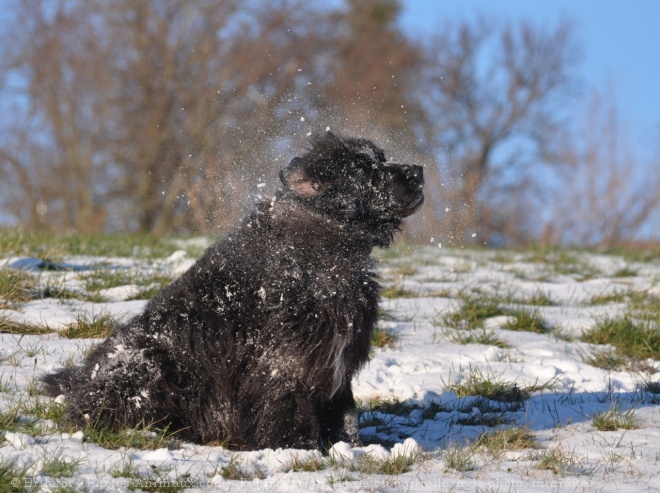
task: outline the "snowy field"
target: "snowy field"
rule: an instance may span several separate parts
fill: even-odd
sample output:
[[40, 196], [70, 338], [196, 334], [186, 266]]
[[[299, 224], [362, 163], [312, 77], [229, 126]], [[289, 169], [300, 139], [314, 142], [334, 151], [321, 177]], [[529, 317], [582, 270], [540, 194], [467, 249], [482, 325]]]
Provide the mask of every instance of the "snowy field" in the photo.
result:
[[161, 430], [115, 432], [63, 429], [58, 423], [63, 405], [38, 393], [38, 376], [79, 360], [113, 322], [135, 315], [164, 283], [178, 276], [192, 264], [204, 241], [180, 242], [164, 255], [102, 256], [61, 255], [54, 263], [12, 253], [0, 260], [0, 454], [0, 491], [435, 491], [581, 491], [660, 492], [660, 334], [660, 256], [610, 255], [561, 250], [539, 251], [451, 250], [437, 246], [400, 248], [380, 253], [383, 286], [382, 320], [374, 340], [373, 358], [352, 383], [361, 408], [360, 420], [363, 448], [337, 443], [327, 454], [302, 450], [266, 450], [238, 453], [221, 447], [187, 444]]

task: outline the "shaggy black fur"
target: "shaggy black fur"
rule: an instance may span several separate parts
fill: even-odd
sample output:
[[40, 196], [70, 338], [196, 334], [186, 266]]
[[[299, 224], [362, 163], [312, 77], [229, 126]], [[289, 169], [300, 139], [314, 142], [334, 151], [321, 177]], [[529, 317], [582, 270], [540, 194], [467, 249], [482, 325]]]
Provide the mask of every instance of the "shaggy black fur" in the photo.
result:
[[379, 289], [370, 252], [374, 246], [387, 247], [402, 218], [415, 212], [423, 202], [421, 167], [387, 162], [382, 150], [366, 139], [341, 139], [328, 132], [312, 139], [312, 146], [304, 156], [295, 159], [279, 174], [284, 186], [271, 202], [261, 203], [229, 236], [209, 248], [193, 267], [149, 302], [142, 314], [121, 325], [78, 366], [42, 377], [47, 395], [65, 395], [70, 401], [68, 420], [81, 424], [87, 420], [110, 427], [171, 423], [170, 430], [178, 430], [182, 438], [201, 443], [220, 441], [238, 449], [289, 447], [316, 449], [341, 440], [359, 444], [356, 408], [351, 388], [351, 378], [368, 359], [371, 332], [377, 320]]

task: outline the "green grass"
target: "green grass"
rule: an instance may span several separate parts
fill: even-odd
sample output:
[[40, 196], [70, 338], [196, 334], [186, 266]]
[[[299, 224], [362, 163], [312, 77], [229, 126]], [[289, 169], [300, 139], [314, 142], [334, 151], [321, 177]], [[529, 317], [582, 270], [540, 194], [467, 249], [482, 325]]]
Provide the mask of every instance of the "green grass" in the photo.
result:
[[411, 456], [399, 455], [385, 459], [377, 459], [367, 454], [356, 464], [351, 469], [362, 474], [375, 475], [373, 474], [386, 475], [399, 475], [410, 471], [412, 466], [416, 460], [416, 456]]
[[228, 464], [222, 467], [220, 474], [225, 480], [244, 481], [252, 481], [256, 479], [265, 479], [265, 474], [256, 466], [251, 472], [240, 466], [240, 460], [236, 457], [232, 457], [228, 463]]
[[[538, 309], [524, 309], [520, 310], [508, 308], [504, 304], [513, 302], [514, 298], [501, 299], [491, 296], [470, 293], [461, 295], [461, 304], [459, 310], [437, 318], [432, 322], [437, 326], [446, 326], [458, 329], [483, 329], [485, 319], [501, 316], [513, 317], [502, 328], [517, 331], [527, 331], [537, 333], [549, 333], [550, 328], [540, 315]], [[486, 341], [490, 339], [497, 340], [492, 332], [485, 331], [480, 334], [476, 333], [468, 336], [456, 336], [456, 342], [462, 343], [463, 337], [470, 342], [480, 335], [482, 340]], [[525, 302], [534, 302], [538, 305], [554, 303], [538, 294], [535, 299], [525, 300]]]
[[87, 338], [104, 338], [111, 334], [118, 322], [110, 315], [104, 312], [91, 316], [85, 315], [78, 315], [76, 321], [68, 325], [63, 329], [58, 331], [59, 335], [70, 339]]
[[400, 266], [393, 268], [387, 273], [389, 276], [400, 277], [408, 277], [416, 275], [420, 271], [416, 267], [408, 266]]
[[385, 401], [379, 400], [375, 400], [361, 406], [361, 413], [372, 412], [370, 413], [377, 412], [383, 414], [398, 416], [409, 416], [411, 412], [417, 409], [422, 409], [419, 405], [396, 400], [389, 400]]
[[16, 390], [16, 385], [13, 380], [12, 376], [6, 377], [3, 370], [3, 373], [0, 373], [0, 393], [9, 393], [12, 391]]
[[525, 299], [523, 303], [524, 304], [536, 306], [558, 306], [559, 304], [551, 298], [549, 294], [541, 292], [542, 291], [538, 291], [530, 297]]
[[593, 416], [592, 423], [595, 428], [600, 431], [615, 431], [621, 429], [628, 430], [640, 428], [640, 424], [634, 415], [634, 409], [629, 409], [625, 411], [621, 410], [618, 406], [613, 406], [611, 409]]
[[625, 267], [621, 269], [620, 269], [613, 274], [613, 277], [617, 278], [634, 277], [638, 275], [638, 272], [628, 266]]
[[505, 403], [519, 403], [529, 398], [534, 393], [539, 391], [553, 388], [554, 384], [554, 380], [541, 384], [537, 384], [521, 387], [515, 383], [505, 381], [491, 374], [487, 374], [479, 370], [473, 370], [463, 381], [458, 384], [449, 386], [448, 390], [455, 392], [457, 397], [478, 396], [493, 401]]
[[2, 267], [0, 270], [0, 309], [8, 308], [17, 303], [23, 303], [33, 299], [36, 291], [37, 284], [35, 279], [30, 275], [23, 271]]
[[53, 331], [46, 327], [41, 327], [30, 325], [22, 324], [12, 321], [9, 317], [0, 315], [0, 333], [32, 335], [41, 335], [49, 333]]
[[40, 288], [39, 295], [43, 298], [51, 298], [63, 300], [69, 300], [74, 299], [98, 303], [105, 301], [103, 297], [97, 293], [91, 293], [71, 290], [64, 287], [59, 283], [51, 281], [47, 285]]
[[373, 330], [371, 337], [371, 343], [372, 347], [383, 348], [395, 348], [397, 340], [396, 335], [389, 330], [378, 326]]
[[157, 295], [163, 288], [174, 280], [172, 277], [160, 273], [146, 274], [142, 274], [136, 270], [117, 269], [115, 270], [99, 270], [92, 274], [87, 274], [85, 277], [86, 290], [92, 294], [88, 295], [99, 297], [97, 291], [118, 287], [130, 285], [134, 285], [140, 288], [136, 294], [126, 299], [129, 300], [141, 300], [150, 299]]
[[132, 460], [124, 462], [118, 467], [116, 466], [108, 472], [114, 478], [122, 478], [127, 480], [126, 485], [130, 491], [155, 492], [179, 492], [184, 491], [188, 488], [197, 488], [201, 486], [199, 481], [190, 478], [185, 475], [182, 477], [173, 478], [168, 475], [169, 471], [161, 470], [152, 466], [152, 470], [149, 473], [139, 472]]
[[589, 300], [588, 304], [593, 306], [600, 305], [615, 303], [622, 303], [626, 302], [629, 296], [629, 293], [624, 291], [611, 294], [596, 295]]
[[95, 291], [133, 284], [134, 284], [134, 280], [137, 276], [136, 272], [123, 269], [103, 269], [85, 276], [85, 287], [87, 291]]
[[18, 431], [21, 426], [19, 419], [19, 415], [17, 407], [12, 407], [2, 411], [0, 411], [0, 433]]
[[601, 349], [593, 349], [589, 354], [585, 354], [582, 358], [583, 362], [592, 366], [610, 371], [617, 371], [622, 370], [628, 367], [631, 361], [630, 358], [626, 357], [615, 349], [607, 348]]
[[170, 255], [179, 248], [168, 238], [145, 234], [130, 234], [122, 233], [114, 234], [94, 233], [56, 234], [50, 233], [28, 232], [17, 230], [0, 230], [0, 257], [19, 256], [26, 256], [55, 261], [60, 260], [69, 255], [104, 256], [113, 257], [163, 258]]
[[507, 342], [498, 337], [498, 332], [493, 330], [479, 329], [447, 329], [443, 331], [443, 335], [451, 342], [464, 345], [469, 344], [478, 344], [489, 345], [504, 348], [512, 347]]
[[60, 404], [51, 399], [39, 397], [34, 397], [22, 400], [17, 403], [17, 410], [22, 415], [32, 416], [42, 420], [51, 420], [55, 422], [61, 422], [65, 417], [67, 409], [66, 405]]
[[[56, 424], [55, 430], [60, 433], [71, 433], [82, 431], [86, 441], [94, 442], [101, 447], [114, 450], [124, 448], [133, 448], [143, 450], [149, 450], [168, 447], [177, 443], [176, 435], [155, 425], [145, 427], [113, 429], [94, 422], [88, 422], [80, 428], [65, 421], [68, 406], [40, 396], [36, 396], [21, 400], [9, 409], [0, 414], [0, 431], [19, 431], [34, 436], [38, 436], [53, 433], [52, 423]], [[26, 416], [34, 419], [18, 419]]]
[[412, 292], [405, 289], [400, 285], [392, 285], [392, 286], [385, 288], [381, 290], [381, 297], [390, 299], [397, 298], [412, 298], [420, 296], [416, 293]]
[[542, 249], [532, 253], [528, 257], [529, 261], [542, 263], [550, 275], [560, 275], [569, 276], [579, 280], [586, 280], [601, 275], [599, 270], [585, 259], [583, 254], [577, 251], [564, 249], [553, 248], [547, 249]]
[[52, 400], [39, 397], [40, 396], [32, 395], [25, 398], [21, 398], [2, 412], [0, 414], [0, 432], [20, 432], [25, 433], [34, 437], [52, 433], [52, 422], [57, 423], [61, 422], [64, 418], [66, 413], [66, 406], [56, 403]]
[[511, 294], [506, 296], [504, 301], [508, 304], [527, 305], [539, 307], [542, 306], [559, 306], [559, 303], [552, 299], [548, 293], [546, 293], [539, 289], [537, 289], [533, 295], [526, 297], [522, 297], [515, 295]]
[[541, 470], [548, 470], [557, 475], [563, 476], [571, 474], [578, 474], [582, 472], [584, 460], [578, 455], [571, 451], [567, 451], [560, 447], [555, 448], [546, 449], [533, 455], [531, 458], [537, 461], [536, 467]]
[[2, 458], [0, 464], [0, 492], [5, 493], [26, 493], [30, 491], [25, 485], [26, 471], [25, 469], [17, 468], [14, 463]]
[[468, 295], [462, 295], [462, 302], [458, 311], [446, 315], [433, 322], [437, 325], [445, 325], [453, 328], [462, 329], [468, 329], [483, 328], [483, 323], [486, 319], [507, 314], [507, 311], [500, 306], [499, 300], [489, 297], [470, 294]]
[[531, 310], [518, 310], [509, 312], [510, 319], [504, 324], [503, 328], [507, 330], [518, 331], [524, 331], [541, 334], [549, 332], [551, 330], [549, 326], [541, 316], [537, 309]]
[[654, 321], [640, 320], [628, 313], [620, 316], [603, 318], [597, 320], [594, 328], [582, 335], [581, 340], [591, 344], [608, 344], [614, 346], [617, 352], [622, 356], [639, 360], [650, 358], [660, 360], [660, 331]]
[[59, 452], [52, 457], [44, 458], [43, 464], [41, 470], [42, 475], [54, 478], [72, 478], [79, 468], [80, 462], [67, 460], [63, 458], [61, 452]]
[[137, 427], [139, 428], [124, 428], [117, 430], [91, 423], [87, 423], [82, 430], [86, 439], [104, 448], [115, 450], [123, 448], [132, 448], [142, 450], [153, 450], [161, 448], [167, 448], [176, 443], [175, 435], [169, 432], [165, 429], [160, 429], [155, 426]]
[[529, 427], [525, 425], [521, 426], [505, 427], [491, 431], [482, 433], [477, 439], [475, 443], [477, 446], [484, 447], [495, 457], [499, 457], [504, 453], [510, 451], [516, 451], [526, 449], [532, 449], [540, 447], [538, 441]]
[[283, 471], [300, 472], [316, 472], [325, 469], [329, 467], [328, 461], [314, 454], [302, 459], [297, 455], [292, 458], [291, 461], [283, 465]]
[[441, 457], [447, 468], [459, 472], [468, 472], [476, 469], [477, 465], [475, 458], [476, 451], [473, 445], [460, 447], [456, 445], [449, 445], [442, 453]]
[[656, 243], [654, 244], [634, 244], [614, 246], [606, 248], [601, 253], [623, 257], [627, 262], [636, 262], [647, 263], [660, 260], [660, 244]]

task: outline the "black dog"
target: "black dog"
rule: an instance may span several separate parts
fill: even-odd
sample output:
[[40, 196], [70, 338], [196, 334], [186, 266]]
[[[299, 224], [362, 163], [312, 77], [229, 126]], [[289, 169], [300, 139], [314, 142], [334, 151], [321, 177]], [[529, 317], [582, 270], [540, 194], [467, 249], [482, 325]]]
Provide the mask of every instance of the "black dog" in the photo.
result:
[[67, 419], [80, 425], [87, 420], [106, 427], [139, 426], [157, 422], [179, 432], [180, 437], [199, 443], [220, 442], [234, 448], [249, 449], [285, 447], [314, 448], [341, 441], [359, 444], [356, 407], [351, 388], [352, 377], [368, 359], [371, 333], [377, 319], [379, 289], [370, 252], [374, 246], [388, 247], [403, 218], [418, 210], [423, 201], [421, 166], [387, 163], [383, 151], [367, 139], [338, 138], [329, 132], [312, 138], [312, 146], [304, 156], [296, 158], [280, 174], [283, 187], [272, 201], [259, 204], [237, 229], [209, 249], [193, 267], [149, 302], [142, 314], [120, 326], [86, 358], [82, 365], [43, 377], [46, 393], [52, 396], [63, 394], [71, 401]]

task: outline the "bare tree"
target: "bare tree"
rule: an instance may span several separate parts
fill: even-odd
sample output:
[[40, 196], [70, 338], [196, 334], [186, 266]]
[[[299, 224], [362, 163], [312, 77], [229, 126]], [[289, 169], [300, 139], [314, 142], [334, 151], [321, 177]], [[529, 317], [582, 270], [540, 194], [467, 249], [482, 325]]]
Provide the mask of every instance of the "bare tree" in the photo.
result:
[[[64, 1], [29, 0], [15, 4], [18, 28], [11, 32], [16, 47], [6, 54], [9, 69], [21, 80], [21, 121], [6, 121], [0, 166], [14, 184], [20, 184], [31, 203], [40, 202], [40, 212], [48, 211], [46, 222], [83, 231], [98, 228], [99, 211], [122, 209], [129, 222], [119, 222], [113, 226], [160, 232], [174, 228], [191, 227], [190, 218], [206, 222], [192, 226], [207, 228], [209, 218], [187, 206], [223, 206], [223, 218], [237, 213], [241, 205], [242, 181], [263, 171], [250, 166], [268, 143], [269, 125], [277, 126], [276, 109], [295, 82], [296, 46], [308, 47], [297, 28], [287, 29], [287, 23], [304, 16], [305, 7], [294, 1], [282, 2], [260, 9], [235, 0], [164, 0], [153, 2]], [[214, 187], [208, 184], [208, 176], [218, 180]], [[35, 161], [37, 154], [49, 159]], [[188, 194], [191, 190], [199, 192], [194, 198]], [[223, 200], [208, 200], [218, 194]], [[27, 213], [15, 211], [23, 219]]]
[[90, 53], [98, 53], [96, 39], [88, 27], [75, 24], [76, 9], [63, 2], [46, 3], [38, 0], [27, 0], [20, 5], [17, 15], [20, 25], [9, 38], [14, 42], [6, 45], [4, 68], [11, 72], [14, 95], [18, 95], [10, 118], [5, 120], [2, 150], [0, 154], [0, 167], [7, 179], [7, 202], [17, 205], [16, 215], [34, 225], [46, 220], [45, 216], [56, 217], [60, 227], [87, 230], [94, 229], [99, 205], [93, 199], [93, 175], [104, 168], [105, 163], [100, 161], [95, 153], [100, 143], [97, 138], [104, 123], [104, 107], [96, 89], [103, 86], [103, 71]]
[[645, 158], [635, 152], [619, 111], [614, 93], [610, 91], [605, 95], [595, 94], [591, 96], [586, 115], [581, 124], [579, 139], [566, 149], [565, 160], [571, 164], [570, 173], [566, 173], [558, 184], [550, 217], [546, 218], [545, 242], [558, 244], [599, 245], [620, 244], [634, 238], [657, 235], [656, 228], [652, 228], [652, 218], [660, 212], [660, 172], [660, 162], [657, 153]]
[[[352, 1], [346, 10], [322, 10], [296, 0], [251, 3], [234, 0], [161, 0], [152, 2], [85, 0], [28, 0], [16, 3], [16, 25], [22, 26], [11, 33], [17, 47], [6, 57], [24, 82], [24, 114], [30, 125], [9, 124], [5, 130], [24, 139], [6, 139], [22, 146], [3, 145], [1, 168], [12, 172], [14, 182], [32, 190], [25, 194], [49, 212], [38, 217], [59, 227], [87, 230], [98, 228], [100, 220], [107, 216], [111, 227], [160, 232], [176, 229], [208, 230], [214, 223], [232, 223], [266, 176], [271, 182], [275, 171], [289, 156], [282, 150], [301, 142], [305, 134], [332, 124], [341, 133], [367, 129], [396, 135], [406, 123], [406, 83], [416, 58], [393, 23], [399, 7], [391, 0]], [[42, 179], [26, 178], [42, 165]], [[35, 152], [50, 158], [35, 164]]]
[[[428, 204], [409, 229], [446, 243], [472, 241], [524, 242], [542, 235], [552, 183], [560, 183], [571, 171], [592, 188], [589, 194], [567, 187], [577, 205], [573, 215], [557, 212], [554, 228], [547, 227], [544, 236], [558, 241], [611, 242], [640, 231], [658, 207], [655, 197], [639, 190], [625, 166], [642, 166], [636, 156], [612, 148], [608, 162], [596, 142], [613, 141], [617, 118], [596, 115], [580, 146], [571, 142], [567, 121], [576, 87], [574, 69], [580, 57], [569, 22], [542, 27], [528, 22], [461, 21], [444, 25], [434, 37], [417, 44], [403, 34], [397, 22], [401, 7], [397, 0], [349, 0], [339, 6], [292, 0], [246, 2], [239, 0], [14, 0], [2, 34], [13, 42], [3, 44], [0, 55], [0, 217], [29, 227], [78, 230], [129, 229], [157, 232], [222, 230], [234, 223], [254, 197], [272, 192], [264, 183], [276, 183], [276, 173], [311, 132], [330, 126], [334, 131], [374, 138], [397, 158], [426, 164]], [[620, 200], [621, 207], [607, 207], [608, 215], [596, 212], [605, 206], [601, 197]]]
[[560, 163], [558, 147], [564, 137], [562, 106], [569, 101], [575, 85], [573, 70], [579, 58], [570, 23], [562, 22], [554, 27], [537, 26], [529, 22], [495, 24], [480, 18], [474, 22], [463, 21], [458, 24], [446, 24], [428, 44], [429, 60], [427, 105], [433, 125], [430, 133], [439, 156], [441, 182], [445, 183], [450, 191], [441, 202], [436, 203], [436, 215], [448, 217], [447, 229], [461, 242], [469, 233], [478, 234], [480, 239], [494, 239], [497, 233], [510, 228], [510, 214], [500, 214], [491, 204], [495, 195], [503, 193], [511, 200], [516, 200], [515, 190], [535, 182], [528, 177], [542, 166], [555, 166]]

